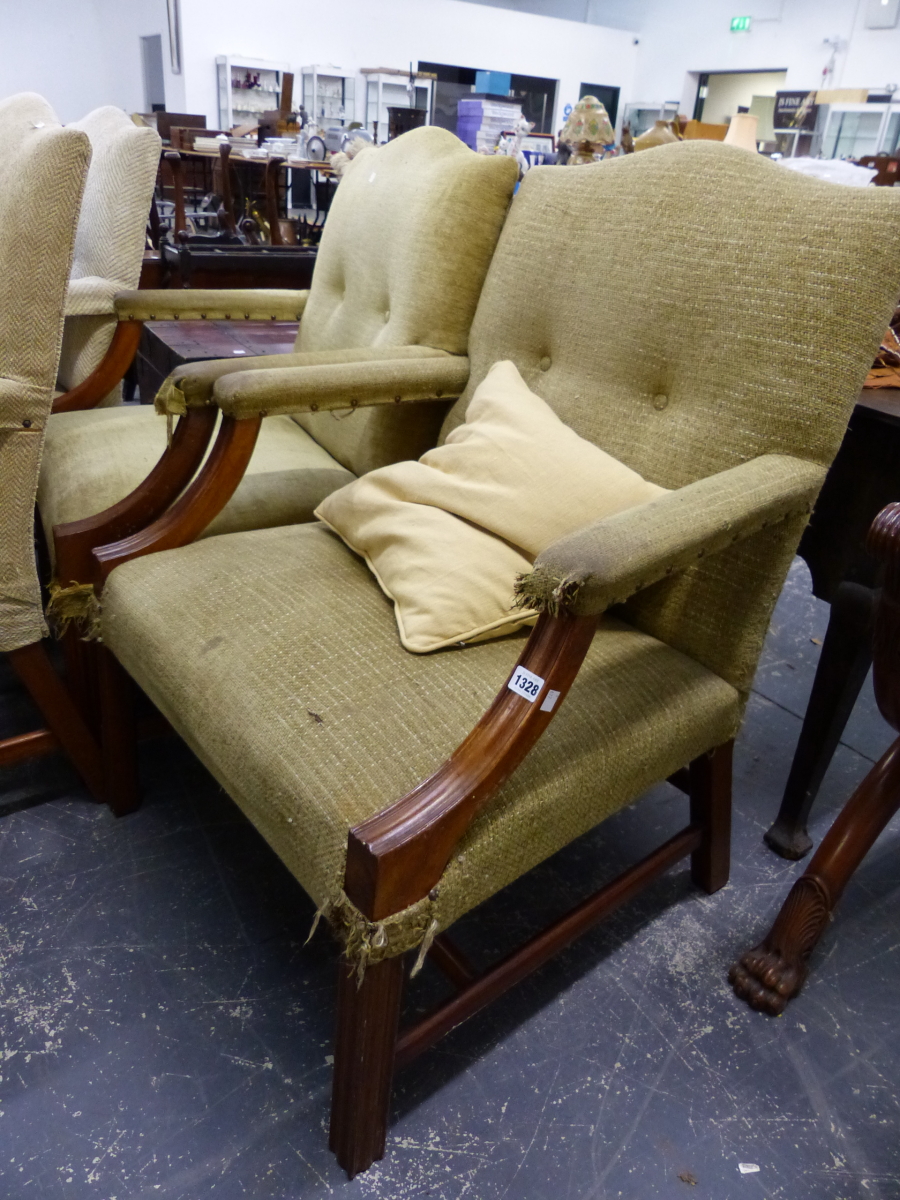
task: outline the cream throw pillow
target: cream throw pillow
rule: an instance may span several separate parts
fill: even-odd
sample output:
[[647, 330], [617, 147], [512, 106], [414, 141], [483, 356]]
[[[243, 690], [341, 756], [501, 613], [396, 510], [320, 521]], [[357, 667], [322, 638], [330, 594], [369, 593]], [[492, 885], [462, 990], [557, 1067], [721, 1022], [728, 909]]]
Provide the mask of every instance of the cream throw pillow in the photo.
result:
[[314, 512], [358, 554], [363, 556], [387, 596], [393, 600], [402, 644], [408, 650], [421, 653], [514, 631], [535, 614], [512, 607], [515, 576], [530, 569], [535, 556], [556, 540], [593, 521], [653, 499], [665, 492], [566, 426], [546, 403], [526, 386], [513, 362], [495, 363], [473, 395], [463, 423], [452, 431], [443, 445], [426, 452], [418, 462], [401, 462], [372, 471], [328, 496]]

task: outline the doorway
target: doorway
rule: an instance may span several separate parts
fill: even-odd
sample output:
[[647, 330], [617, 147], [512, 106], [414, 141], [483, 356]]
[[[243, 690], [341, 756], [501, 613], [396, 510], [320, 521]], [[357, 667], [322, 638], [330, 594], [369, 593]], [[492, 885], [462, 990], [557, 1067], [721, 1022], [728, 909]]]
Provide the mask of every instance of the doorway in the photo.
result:
[[165, 92], [161, 34], [140, 37], [143, 75], [145, 112], [165, 111]]
[[708, 72], [699, 74], [697, 95], [693, 115], [695, 119], [714, 124], [727, 124], [733, 115], [740, 111], [749, 109], [754, 96], [775, 96], [776, 92], [784, 89], [787, 72], [785, 68], [771, 70]]

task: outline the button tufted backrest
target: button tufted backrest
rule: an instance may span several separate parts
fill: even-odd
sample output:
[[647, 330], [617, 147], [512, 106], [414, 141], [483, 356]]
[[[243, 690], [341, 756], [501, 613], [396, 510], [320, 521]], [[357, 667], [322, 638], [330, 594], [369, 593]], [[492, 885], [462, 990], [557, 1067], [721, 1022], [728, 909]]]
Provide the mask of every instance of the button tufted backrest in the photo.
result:
[[[469, 398], [493, 362], [512, 358], [526, 381], [574, 429], [657, 484], [673, 489], [765, 453], [786, 453], [827, 465], [832, 459], [896, 298], [900, 275], [900, 198], [888, 189], [851, 189], [803, 177], [742, 149], [694, 140], [575, 170], [539, 168], [528, 173], [500, 236], [470, 333], [472, 372], [467, 392], [450, 411], [441, 436], [462, 420]], [[740, 633], [737, 617], [763, 593], [774, 600], [797, 540], [765, 532], [683, 577], [647, 590], [630, 605], [631, 618], [746, 688], [755, 652], [749, 644], [764, 631], [769, 609], [757, 606]]]
[[50, 107], [39, 95], [25, 93], [0, 102], [0, 651], [12, 650], [39, 639], [45, 630], [34, 556], [33, 519], [35, 497], [45, 425], [51, 404], [62, 331], [64, 297], [70, 268], [82, 190], [90, 156], [90, 142], [82, 132], [61, 129]]
[[[339, 184], [325, 227], [296, 347], [299, 352], [375, 346], [422, 345], [464, 355], [481, 287], [512, 195], [518, 168], [511, 158], [477, 155], [447, 130], [429, 125], [409, 132], [382, 147], [364, 150], [355, 158]], [[396, 411], [357, 410], [351, 414], [322, 414], [297, 419], [342, 463], [357, 474], [400, 458], [416, 458], [434, 442], [443, 413], [436, 411], [412, 414]]]

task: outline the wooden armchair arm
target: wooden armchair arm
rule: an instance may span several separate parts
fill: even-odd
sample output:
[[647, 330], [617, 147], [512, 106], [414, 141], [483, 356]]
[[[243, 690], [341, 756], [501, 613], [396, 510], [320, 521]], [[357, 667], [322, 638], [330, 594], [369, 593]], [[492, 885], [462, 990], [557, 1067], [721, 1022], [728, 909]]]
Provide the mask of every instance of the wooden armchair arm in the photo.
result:
[[217, 414], [215, 409], [196, 409], [178, 420], [171, 443], [146, 479], [131, 493], [118, 503], [88, 518], [55, 526], [53, 532], [56, 562], [56, 578], [65, 586], [75, 582], [89, 583], [95, 570], [91, 552], [95, 547], [128, 537], [160, 517], [186, 488], [202, 462], [214, 430]]
[[[95, 540], [92, 559], [91, 581], [100, 588], [115, 567], [131, 559], [161, 550], [177, 548], [195, 540], [225, 506], [240, 483], [253, 452], [262, 422], [262, 416], [241, 420], [223, 416], [216, 442], [201, 470], [173, 504], [151, 522], [129, 535], [109, 544], [99, 545]], [[181, 488], [189, 482], [193, 472], [187, 473], [186, 457], [180, 477]], [[210, 432], [215, 422], [216, 409], [194, 410], [208, 413]]]
[[598, 618], [542, 614], [509, 678], [514, 681], [523, 668], [542, 681], [531, 701], [507, 684], [460, 746], [435, 773], [398, 801], [349, 831], [344, 890], [351, 901], [372, 921], [380, 920], [422, 899], [437, 884], [455, 848], [473, 820], [535, 744], [560, 707], [586, 655], [596, 628]]
[[111, 342], [102, 361], [86, 379], [54, 400], [52, 407], [52, 413], [78, 411], [94, 408], [121, 381], [132, 362], [138, 346], [143, 322], [139, 320], [119, 320]]

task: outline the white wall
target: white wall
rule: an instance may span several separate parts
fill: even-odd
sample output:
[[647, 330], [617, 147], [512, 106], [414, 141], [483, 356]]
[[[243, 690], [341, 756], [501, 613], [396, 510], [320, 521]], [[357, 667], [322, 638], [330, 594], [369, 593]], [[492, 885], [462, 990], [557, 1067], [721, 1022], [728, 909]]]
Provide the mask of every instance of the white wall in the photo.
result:
[[[787, 68], [786, 89], [796, 90], [826, 87], [868, 87], [877, 91], [888, 82], [900, 82], [900, 28], [889, 30], [864, 29], [865, 5], [854, 0], [702, 0], [674, 6], [670, 0], [650, 0], [640, 35], [635, 98], [641, 100], [682, 98], [683, 112], [691, 89], [685, 87], [686, 72]], [[832, 76], [823, 84], [823, 70], [832, 54], [823, 39], [838, 36], [843, 42]], [[730, 18], [735, 15], [754, 15], [750, 33], [736, 34], [729, 32]], [[691, 116], [696, 85], [686, 113]]]
[[[599, 82], [623, 88], [623, 100], [630, 94], [636, 56], [632, 33], [453, 0], [297, 0], [278, 22], [247, 18], [247, 0], [181, 0], [186, 111], [205, 113], [211, 124], [218, 120], [215, 72], [215, 55], [242, 55], [291, 63], [296, 70], [313, 63], [333, 63], [351, 72], [362, 67], [406, 67], [410, 61], [422, 60], [560, 79], [554, 128], [561, 126], [563, 105], [577, 101], [581, 81]], [[300, 79], [295, 80], [295, 95], [299, 95]]]
[[783, 72], [756, 72], [714, 75], [709, 80], [709, 91], [703, 107], [703, 122], [725, 123], [737, 112], [739, 106], [749, 106], [754, 95], [775, 96], [778, 91], [786, 89], [785, 76]]
[[168, 60], [168, 33], [165, 0], [0, 0], [0, 97], [23, 91], [37, 91], [47, 98], [63, 122], [76, 120], [98, 106], [112, 104], [129, 111], [142, 111], [144, 103], [139, 36], [162, 33], [167, 106], [176, 111], [184, 101], [181, 78], [172, 76]]

